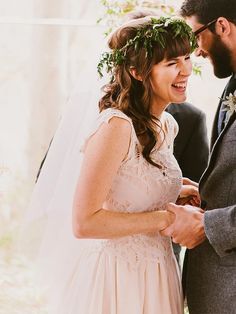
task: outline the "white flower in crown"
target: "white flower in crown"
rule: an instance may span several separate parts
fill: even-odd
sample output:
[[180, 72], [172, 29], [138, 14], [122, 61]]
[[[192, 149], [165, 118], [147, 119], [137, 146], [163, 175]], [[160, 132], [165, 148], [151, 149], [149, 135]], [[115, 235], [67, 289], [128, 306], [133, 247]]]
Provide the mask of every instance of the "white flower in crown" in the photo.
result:
[[236, 90], [233, 95], [231, 92], [228, 97], [227, 95], [226, 98], [226, 99], [221, 102], [225, 105], [225, 109], [224, 107], [223, 111], [226, 111], [225, 125], [227, 123], [231, 115], [235, 112], [236, 112]]

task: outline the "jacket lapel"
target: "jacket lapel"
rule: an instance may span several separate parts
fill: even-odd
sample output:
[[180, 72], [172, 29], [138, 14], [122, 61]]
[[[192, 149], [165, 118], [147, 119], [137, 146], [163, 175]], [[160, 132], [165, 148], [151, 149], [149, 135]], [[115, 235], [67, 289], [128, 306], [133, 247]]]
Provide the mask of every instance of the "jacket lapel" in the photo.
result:
[[[211, 142], [210, 149], [212, 150], [213, 147], [218, 137], [218, 124], [219, 114], [221, 106], [222, 101], [220, 100], [218, 105], [216, 113], [214, 119], [212, 130], [211, 138]], [[225, 94], [226, 86], [221, 96], [221, 100], [222, 99], [224, 94]]]
[[[211, 172], [214, 167], [216, 159], [217, 153], [221, 146], [222, 140], [225, 135], [225, 134], [236, 118], [236, 112], [234, 112], [230, 118], [224, 129], [223, 129], [218, 138], [213, 142], [212, 141], [213, 146], [211, 152], [208, 166], [202, 176], [199, 183], [199, 189], [201, 189], [208, 176]], [[217, 122], [214, 121], [214, 129], [215, 127], [217, 132]], [[217, 119], [217, 113], [215, 119], [216, 121]], [[218, 112], [219, 110], [219, 106], [217, 111]]]
[[220, 101], [218, 106], [217, 109], [214, 119], [213, 124], [211, 137], [210, 150], [212, 150], [215, 142], [216, 142], [216, 141], [218, 137], [218, 122], [219, 114], [221, 106], [221, 101]]

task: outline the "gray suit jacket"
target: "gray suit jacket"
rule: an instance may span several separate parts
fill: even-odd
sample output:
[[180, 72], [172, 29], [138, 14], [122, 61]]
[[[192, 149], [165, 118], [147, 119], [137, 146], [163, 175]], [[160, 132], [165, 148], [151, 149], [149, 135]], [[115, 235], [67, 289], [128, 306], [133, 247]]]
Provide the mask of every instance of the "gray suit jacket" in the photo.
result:
[[[206, 202], [206, 210], [204, 222], [207, 239], [204, 243], [193, 249], [188, 251], [184, 272], [186, 273], [185, 282], [188, 306], [191, 314], [236, 314], [236, 113], [234, 113], [219, 137], [214, 144], [212, 150], [208, 167], [201, 178], [199, 187], [202, 200]], [[216, 118], [215, 124], [218, 122]]]

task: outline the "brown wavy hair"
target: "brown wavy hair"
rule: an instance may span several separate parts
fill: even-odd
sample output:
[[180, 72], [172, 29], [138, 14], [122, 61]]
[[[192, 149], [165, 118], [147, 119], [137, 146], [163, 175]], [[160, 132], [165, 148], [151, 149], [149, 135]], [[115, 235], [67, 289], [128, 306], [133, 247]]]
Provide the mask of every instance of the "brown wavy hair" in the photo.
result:
[[[169, 59], [188, 54], [191, 52], [190, 42], [187, 38], [179, 36], [175, 37], [167, 26], [167, 32], [163, 34], [166, 43], [164, 48], [157, 42], [153, 42], [152, 55], [147, 57], [147, 51], [144, 46], [137, 49], [131, 45], [127, 50], [126, 57], [124, 62], [113, 70], [113, 76], [110, 82], [103, 87], [104, 95], [99, 102], [99, 108], [100, 112], [108, 108], [114, 108], [120, 110], [131, 118], [138, 138], [143, 147], [142, 155], [149, 163], [159, 168], [162, 168], [150, 158], [150, 154], [157, 142], [157, 134], [163, 131], [161, 123], [159, 119], [152, 115], [150, 110], [153, 91], [150, 79], [150, 76], [153, 66], [161, 61], [165, 58]], [[123, 48], [129, 39], [134, 38], [140, 28], [150, 26], [151, 17], [146, 17], [133, 20], [123, 25], [112, 34], [108, 42], [109, 48], [113, 50]], [[142, 77], [142, 81], [136, 80], [130, 73], [130, 67], [135, 68], [137, 73]]]

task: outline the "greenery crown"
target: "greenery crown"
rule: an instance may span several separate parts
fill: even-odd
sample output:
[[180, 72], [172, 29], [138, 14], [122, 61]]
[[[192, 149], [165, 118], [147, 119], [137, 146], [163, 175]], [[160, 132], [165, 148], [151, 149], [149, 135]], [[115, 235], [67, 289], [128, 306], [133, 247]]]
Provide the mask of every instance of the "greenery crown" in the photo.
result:
[[142, 48], [146, 49], [146, 57], [151, 56], [152, 54], [153, 43], [158, 42], [162, 48], [165, 48], [165, 37], [162, 35], [170, 31], [174, 39], [178, 36], [183, 38], [185, 37], [189, 40], [191, 48], [191, 53], [196, 47], [196, 38], [190, 27], [186, 24], [184, 20], [175, 18], [167, 17], [163, 17], [159, 18], [151, 18], [150, 22], [143, 26], [138, 29], [136, 34], [134, 38], [128, 40], [126, 44], [120, 49], [115, 49], [110, 52], [104, 52], [102, 55], [97, 67], [98, 72], [101, 77], [103, 76], [103, 72], [104, 66], [107, 73], [113, 73], [114, 68], [120, 65], [125, 61], [128, 48], [133, 46], [135, 50]]

